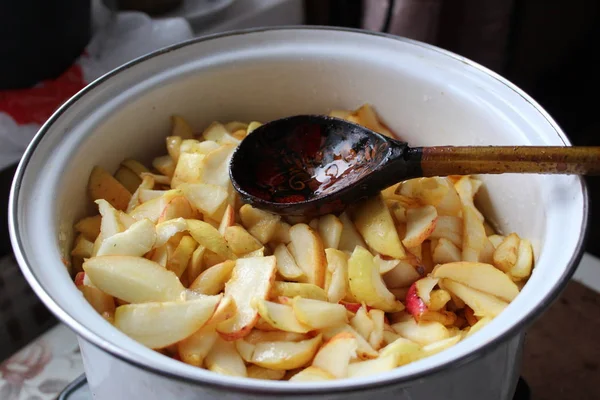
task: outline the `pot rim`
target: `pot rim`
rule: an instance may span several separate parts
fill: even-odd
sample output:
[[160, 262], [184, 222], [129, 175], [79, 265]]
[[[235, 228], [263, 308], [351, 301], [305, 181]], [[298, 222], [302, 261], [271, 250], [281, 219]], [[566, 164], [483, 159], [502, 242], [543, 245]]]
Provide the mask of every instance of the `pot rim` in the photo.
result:
[[524, 331], [542, 312], [546, 310], [568, 283], [583, 255], [585, 242], [589, 231], [589, 197], [586, 182], [582, 177], [578, 177], [581, 187], [583, 202], [583, 218], [578, 242], [565, 270], [560, 278], [542, 300], [509, 329], [483, 345], [474, 351], [428, 369], [399, 377], [392, 377], [384, 380], [333, 387], [324, 387], [296, 386], [285, 389], [251, 384], [249, 379], [238, 379], [233, 385], [215, 375], [215, 380], [195, 379], [140, 362], [133, 353], [104, 339], [81, 322], [75, 319], [54, 300], [46, 290], [46, 284], [42, 283], [30, 267], [19, 233], [18, 209], [19, 205], [17, 201], [26, 169], [39, 143], [57, 119], [81, 98], [108, 79], [145, 61], [181, 48], [197, 43], [220, 38], [264, 32], [297, 30], [302, 31], [333, 31], [369, 35], [405, 42], [436, 52], [461, 62], [482, 72], [514, 92], [533, 107], [550, 125], [565, 145], [570, 145], [568, 138], [556, 122], [536, 101], [510, 81], [485, 67], [467, 58], [429, 44], [394, 35], [351, 28], [299, 25], [266, 27], [230, 31], [195, 38], [158, 50], [133, 60], [105, 74], [85, 87], [67, 101], [44, 123], [27, 148], [17, 168], [11, 189], [9, 200], [9, 231], [14, 253], [23, 274], [35, 293], [56, 316], [86, 341], [122, 361], [145, 371], [187, 383], [204, 385], [239, 393], [266, 394], [307, 395], [365, 391], [371, 389], [406, 383], [438, 373], [447, 368], [458, 367], [491, 353], [497, 346]]

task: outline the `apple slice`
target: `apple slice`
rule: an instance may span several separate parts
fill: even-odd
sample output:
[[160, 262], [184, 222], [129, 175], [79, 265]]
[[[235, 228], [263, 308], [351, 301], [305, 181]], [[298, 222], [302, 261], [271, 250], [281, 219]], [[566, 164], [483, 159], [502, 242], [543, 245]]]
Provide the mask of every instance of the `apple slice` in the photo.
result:
[[430, 305], [430, 295], [433, 289], [438, 283], [439, 279], [430, 276], [422, 278], [415, 282], [416, 291], [418, 296], [424, 301], [426, 305]]
[[386, 259], [382, 258], [378, 253], [374, 258], [374, 261], [377, 266], [378, 264], [380, 274], [384, 274], [394, 269], [400, 262], [400, 260], [386, 258]]
[[84, 237], [90, 241], [94, 242], [100, 233], [101, 219], [101, 215], [95, 215], [95, 216], [83, 218], [76, 223], [74, 227], [74, 230], [81, 233]]
[[199, 244], [219, 255], [227, 259], [235, 260], [237, 257], [231, 250], [223, 236], [220, 235], [218, 230], [208, 223], [197, 220], [186, 220], [190, 234]]
[[202, 294], [209, 295], [215, 295], [221, 292], [224, 288], [226, 283], [230, 278], [233, 270], [237, 262], [230, 260], [224, 262], [213, 266], [207, 269], [196, 278], [189, 287], [189, 289]]
[[365, 307], [360, 307], [350, 321], [350, 325], [366, 340], [368, 340], [374, 328], [374, 324], [368, 315]]
[[244, 339], [240, 339], [233, 342], [235, 345], [238, 352], [242, 359], [246, 362], [251, 362], [252, 356], [254, 352], [255, 348], [255, 343], [251, 343]]
[[115, 306], [115, 301], [113, 297], [105, 293], [93, 285], [84, 272], [80, 272], [76, 275], [75, 284], [82, 293], [84, 297], [93, 308], [104, 318], [111, 322], [114, 320]]
[[318, 236], [307, 224], [296, 224], [290, 229], [291, 247], [290, 251], [296, 262], [307, 278], [308, 283], [314, 284], [320, 287], [323, 287], [325, 277], [326, 259], [323, 244]]
[[116, 209], [119, 210], [126, 210], [131, 197], [131, 193], [116, 179], [105, 170], [99, 166], [95, 166], [92, 170], [88, 182], [88, 195], [93, 200], [103, 199]]
[[210, 351], [206, 357], [205, 362], [206, 368], [211, 371], [224, 375], [232, 376], [245, 377], [247, 376], [247, 370], [244, 361], [237, 351], [234, 343], [226, 341], [219, 337], [218, 337], [215, 342]]
[[504, 241], [505, 237], [501, 235], [495, 234], [493, 234], [488, 236], [488, 240], [491, 242], [495, 249], [497, 249], [500, 244]]
[[462, 248], [463, 234], [463, 222], [462, 218], [455, 216], [439, 216], [436, 222], [435, 229], [431, 232], [430, 239], [437, 239], [444, 238], [450, 241], [455, 245]]
[[218, 149], [220, 146], [217, 142], [210, 140], [206, 140], [201, 142], [197, 140], [193, 139], [186, 139], [181, 142], [180, 149], [179, 148], [180, 153], [190, 153], [207, 154], [214, 150]]
[[101, 241], [123, 231], [125, 229], [119, 218], [119, 214], [118, 210], [111, 206], [105, 199], [95, 200], [101, 215], [101, 220], [100, 231]]
[[481, 254], [484, 249], [487, 239], [482, 221], [478, 216], [474, 207], [468, 206], [463, 206], [463, 232], [462, 255], [462, 260], [476, 262], [480, 261]]
[[306, 382], [325, 381], [335, 379], [335, 377], [329, 373], [321, 369], [314, 366], [309, 366], [299, 372], [289, 379], [290, 382]]
[[512, 233], [505, 238], [497, 247], [493, 255], [493, 262], [496, 267], [504, 272], [509, 272], [512, 267], [516, 264], [518, 257], [518, 252], [520, 244], [520, 238], [516, 233]]
[[445, 238], [441, 238], [437, 240], [437, 244], [434, 248], [432, 256], [433, 261], [436, 265], [438, 264], [442, 264], [461, 261], [461, 250], [453, 243], [449, 240]]
[[169, 155], [164, 155], [166, 156], [155, 157], [152, 162], [152, 166], [160, 173], [171, 178], [174, 174], [176, 165], [175, 162]]
[[346, 212], [344, 212], [338, 217], [343, 226], [338, 246], [337, 248], [342, 251], [353, 252], [356, 246], [361, 246], [365, 248], [367, 247], [365, 242], [357, 230], [356, 227]]
[[466, 303], [469, 307], [473, 309], [475, 316], [480, 317], [488, 316], [493, 318], [499, 314], [508, 306], [507, 302], [501, 300], [494, 296], [469, 287], [449, 279], [443, 279], [442, 281], [445, 288]]
[[473, 201], [474, 197], [481, 185], [481, 181], [473, 179], [468, 176], [462, 176], [454, 185], [456, 190], [463, 205], [472, 208], [474, 213], [478, 219], [482, 222], [484, 221], [484, 217], [476, 208]]
[[325, 301], [327, 298], [325, 291], [316, 285], [305, 283], [275, 281], [271, 291], [271, 297], [275, 298], [281, 296], [291, 298], [298, 296], [308, 299], [321, 300]]
[[348, 365], [352, 359], [356, 358], [357, 340], [353, 335], [347, 332], [342, 332], [333, 337], [321, 347], [315, 356], [312, 365], [323, 370], [328, 372], [336, 378], [346, 378], [348, 371]]
[[335, 216], [331, 214], [329, 214], [322, 217], [318, 220], [318, 230], [319, 234], [322, 239], [325, 248], [332, 248], [337, 249], [342, 235], [343, 225], [341, 221]]
[[378, 352], [374, 350], [367, 340], [348, 324], [344, 324], [322, 330], [322, 333], [325, 340], [330, 340], [335, 336], [341, 333], [345, 332], [353, 335], [357, 342], [357, 347], [356, 351], [357, 355], [360, 359], [369, 359], [378, 357]]
[[193, 138], [193, 131], [191, 127], [184, 118], [178, 115], [172, 115], [171, 118], [172, 127], [171, 130], [171, 136], [178, 136], [184, 139], [189, 139]]
[[279, 221], [275, 230], [275, 232], [271, 238], [271, 242], [278, 243], [286, 244], [290, 243], [291, 239], [289, 233], [291, 227], [287, 222]]
[[404, 258], [406, 254], [395, 227], [393, 219], [381, 195], [378, 195], [364, 201], [356, 208], [354, 221], [357, 229], [370, 247], [379, 253], [393, 258], [400, 259]]
[[383, 341], [383, 334], [385, 323], [385, 313], [381, 310], [373, 309], [368, 311], [368, 315], [373, 323], [373, 328], [368, 340], [371, 345], [375, 350], [381, 348]]
[[380, 357], [385, 357], [392, 356], [395, 360], [396, 366], [401, 366], [417, 360], [423, 356], [420, 345], [412, 341], [405, 338], [399, 337], [382, 349], [380, 351]]
[[278, 271], [285, 279], [292, 280], [299, 280], [305, 277], [304, 273], [297, 264], [287, 247], [283, 244], [278, 244], [274, 251], [274, 255], [277, 260], [277, 267]]
[[240, 217], [242, 224], [249, 232], [251, 234], [264, 244], [268, 243], [275, 235], [278, 229], [281, 217], [277, 215], [258, 209], [247, 204], [242, 206], [239, 210]]
[[192, 282], [203, 272], [204, 268], [204, 254], [206, 250], [205, 246], [199, 245], [192, 254], [188, 267], [186, 271], [188, 282]]
[[424, 345], [448, 338], [450, 335], [448, 330], [445, 326], [438, 322], [430, 321], [421, 321], [417, 323], [413, 318], [411, 318], [404, 321], [393, 324], [392, 327], [395, 331], [403, 337], [419, 344]]
[[430, 294], [430, 299], [428, 305], [428, 309], [432, 311], [438, 311], [444, 308], [451, 299], [450, 294], [446, 290], [440, 289], [432, 290]]
[[180, 154], [180, 148], [182, 140], [182, 138], [178, 136], [170, 136], [166, 137], [166, 145], [167, 151], [170, 157], [176, 162], [178, 161]]
[[179, 186], [184, 195], [193, 206], [205, 215], [212, 216], [216, 214], [216, 213], [227, 200], [229, 193], [224, 187], [216, 185], [203, 183], [186, 183]]
[[247, 369], [247, 377], [249, 378], [267, 380], [280, 380], [284, 377], [286, 372], [283, 370], [274, 370], [266, 368], [261, 367], [256, 365], [250, 365]]
[[82, 267], [95, 286], [106, 293], [130, 303], [137, 303], [157, 301], [174, 301], [182, 298], [185, 289], [175, 274], [163, 268], [155, 262], [140, 257], [128, 256], [100, 256], [87, 259]]
[[112, 255], [137, 256], [141, 257], [152, 249], [156, 240], [156, 233], [154, 224], [147, 219], [136, 222], [124, 231], [105, 238], [102, 242], [96, 254], [97, 256]]
[[298, 296], [293, 299], [292, 304], [293, 310], [297, 319], [302, 323], [315, 329], [320, 329], [348, 323], [347, 314], [345, 307], [339, 304], [330, 303], [325, 301], [303, 298]]
[[157, 349], [167, 347], [188, 337], [201, 328], [209, 319], [214, 312], [222, 296], [206, 296], [200, 299], [189, 301], [161, 302], [122, 305], [116, 309], [114, 323], [117, 328], [135, 340], [150, 348]]
[[253, 305], [257, 310], [260, 316], [269, 324], [278, 329], [289, 332], [305, 333], [310, 331], [312, 328], [300, 322], [295, 315], [294, 310], [291, 306], [272, 302], [257, 298], [253, 301]]
[[230, 183], [229, 172], [229, 165], [232, 154], [236, 147], [236, 144], [223, 144], [223, 145], [207, 154], [205, 158], [202, 161], [202, 166], [200, 170], [200, 177], [199, 182], [221, 186], [227, 188]]
[[357, 362], [353, 363], [348, 366], [348, 378], [352, 378], [363, 377], [381, 373], [392, 370], [392, 369], [396, 368], [396, 361], [394, 356], [387, 356], [385, 357], [379, 357], [375, 359]]
[[204, 154], [190, 153], [181, 153], [178, 158], [171, 182], [171, 186], [174, 190], [184, 183], [197, 183], [202, 182], [201, 177], [201, 171], [204, 166], [203, 162], [206, 157]]
[[262, 243], [260, 242], [241, 226], [231, 226], [225, 229], [225, 234], [223, 235], [229, 246], [234, 253], [239, 256], [255, 251], [263, 247]]
[[83, 234], [79, 234], [76, 238], [73, 248], [70, 253], [72, 257], [90, 258], [94, 250], [94, 243], [88, 240]]
[[276, 331], [264, 331], [253, 329], [243, 340], [248, 343], [254, 345], [261, 342], [297, 342], [305, 340], [309, 338], [306, 334], [278, 330]]
[[190, 258], [198, 245], [196, 241], [190, 236], [187, 235], [182, 237], [178, 244], [175, 248], [172, 254], [168, 257], [166, 267], [168, 270], [172, 271], [179, 277], [181, 277], [188, 266]]
[[225, 126], [218, 122], [214, 122], [206, 128], [202, 135], [206, 140], [213, 141], [221, 145], [226, 144], [232, 144], [236, 145], [240, 143], [240, 140], [230, 135], [229, 131], [227, 130]]
[[215, 330], [214, 326], [210, 327], [206, 327], [202, 328], [187, 338], [177, 343], [178, 354], [181, 360], [186, 363], [198, 367], [202, 367], [204, 360], [209, 353], [218, 338], [218, 335]]
[[518, 254], [516, 262], [510, 270], [509, 273], [514, 280], [521, 280], [530, 276], [533, 266], [533, 249], [531, 244], [532, 243], [525, 239], [521, 239], [519, 243]]
[[235, 212], [234, 208], [230, 205], [227, 205], [220, 223], [219, 226], [218, 230], [221, 235], [224, 236], [227, 228], [235, 225]]
[[287, 370], [302, 367], [311, 361], [315, 355], [322, 341], [322, 335], [319, 335], [314, 338], [298, 342], [261, 342], [256, 345], [255, 350], [252, 356], [252, 363], [265, 368], [276, 370]]
[[363, 302], [368, 305], [382, 310], [386, 312], [394, 312], [402, 310], [404, 307], [387, 288], [383, 281], [378, 268], [374, 263], [372, 254], [367, 250], [361, 247], [357, 247], [348, 261], [348, 273], [350, 289], [353, 295], [359, 302]]
[[158, 247], [162, 246], [168, 242], [172, 237], [181, 232], [186, 231], [188, 227], [185, 218], [175, 218], [177, 219], [172, 219], [159, 223], [155, 226], [156, 236], [156, 240], [153, 247]]
[[396, 267], [390, 271], [383, 275], [383, 279], [387, 287], [392, 288], [399, 288], [406, 287], [410, 285], [416, 281], [421, 278], [421, 275], [413, 265], [404, 261], [400, 261]]
[[428, 311], [428, 306], [418, 294], [417, 289], [416, 282], [409, 287], [407, 294], [405, 302], [406, 306], [406, 311], [410, 313], [414, 317], [416, 321], [419, 321], [421, 317], [424, 313]]
[[480, 330], [492, 321], [492, 317], [484, 317], [480, 319], [476, 322], [476, 323], [472, 325], [466, 335], [466, 337], [469, 337], [474, 334]]
[[446, 339], [428, 344], [422, 347], [422, 352], [424, 356], [430, 356], [436, 354], [453, 346], [461, 340], [462, 336], [460, 334], [453, 336]]
[[258, 321], [259, 316], [257, 311], [251, 305], [252, 299], [257, 298], [266, 299], [268, 295], [275, 277], [276, 267], [275, 256], [262, 257], [238, 259], [232, 272], [232, 276], [225, 286], [225, 296], [231, 296], [234, 300], [237, 306], [238, 311], [234, 317], [218, 325], [217, 330], [225, 340], [235, 340], [243, 337], [247, 335]]
[[327, 290], [327, 299], [333, 303], [337, 303], [346, 297], [348, 290], [348, 272], [347, 255], [343, 252], [336, 249], [329, 248], [325, 250], [328, 269], [331, 272], [331, 276]]
[[436, 208], [430, 205], [428, 205], [421, 207], [407, 210], [407, 231], [402, 243], [407, 247], [413, 247], [418, 246], [430, 237], [435, 228], [438, 216]]
[[449, 263], [437, 266], [433, 272], [434, 278], [447, 278], [475, 289], [495, 296], [508, 302], [512, 301], [519, 294], [519, 290], [516, 284], [505, 274], [491, 265], [482, 263], [464, 262], [456, 262], [454, 263]]

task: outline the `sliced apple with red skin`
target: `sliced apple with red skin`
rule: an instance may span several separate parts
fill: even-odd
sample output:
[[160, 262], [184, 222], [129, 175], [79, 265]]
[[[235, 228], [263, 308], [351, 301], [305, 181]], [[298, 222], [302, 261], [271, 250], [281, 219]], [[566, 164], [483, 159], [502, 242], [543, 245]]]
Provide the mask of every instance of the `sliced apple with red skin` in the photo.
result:
[[488, 293], [508, 302], [514, 300], [519, 293], [518, 287], [507, 275], [490, 264], [467, 262], [457, 262], [453, 263], [449, 263], [437, 266], [434, 270], [432, 275], [437, 278], [447, 278], [483, 292]]
[[309, 366], [299, 372], [289, 379], [290, 382], [311, 382], [332, 380], [336, 378], [328, 372], [314, 366]]
[[168, 242], [172, 237], [179, 233], [187, 230], [187, 221], [183, 218], [175, 218], [177, 219], [172, 219], [159, 223], [155, 227], [156, 235], [156, 239], [154, 247], [158, 247], [162, 246]]
[[293, 308], [289, 305], [276, 303], [257, 298], [254, 300], [253, 305], [257, 310], [260, 316], [267, 322], [277, 329], [289, 332], [305, 333], [310, 331], [313, 328], [300, 322], [297, 318]]
[[[170, 220], [170, 219], [181, 218], [187, 219], [196, 217], [196, 213], [187, 198], [182, 195], [174, 195], [169, 200], [168, 196], [165, 201], [166, 203], [157, 221], [159, 223]], [[176, 193], [172, 191], [167, 191], [167, 192], [163, 197], [171, 195], [169, 192]]]
[[190, 336], [201, 328], [210, 318], [214, 312], [222, 296], [206, 296], [199, 299], [190, 301], [160, 302], [122, 305], [116, 309], [114, 323], [117, 328], [135, 340], [151, 348], [156, 349], [164, 348], [180, 341]]
[[298, 342], [261, 342], [257, 344], [253, 353], [251, 362], [262, 367], [277, 370], [288, 370], [302, 367], [309, 363], [314, 357], [322, 342], [322, 335], [319, 335], [313, 338]]
[[355, 212], [354, 222], [357, 229], [370, 247], [379, 253], [386, 256], [397, 259], [401, 259], [405, 257], [406, 253], [395, 228], [394, 221], [381, 195], [378, 195], [364, 201], [359, 205]]
[[316, 286], [323, 287], [325, 278], [326, 258], [322, 241], [312, 228], [305, 224], [296, 224], [290, 228], [290, 234], [291, 242], [290, 251], [296, 262], [305, 275], [308, 283], [316, 284]]
[[175, 274], [165, 269], [156, 263], [141, 257], [127, 256], [100, 256], [87, 259], [82, 267], [95, 286], [108, 294], [131, 303], [139, 303], [155, 301], [173, 301], [181, 299], [185, 289]]
[[258, 321], [259, 316], [257, 310], [252, 307], [251, 303], [254, 298], [260, 298], [264, 299], [268, 297], [275, 276], [276, 268], [275, 256], [268, 256], [262, 257], [238, 259], [232, 272], [232, 276], [225, 286], [225, 296], [231, 296], [235, 302], [238, 310], [234, 317], [218, 325], [217, 330], [224, 339], [229, 340], [235, 340], [243, 337], [247, 335]]
[[423, 299], [418, 296], [417, 290], [416, 283], [413, 283], [409, 288], [406, 297], [405, 301], [406, 311], [410, 313], [417, 321], [420, 319], [421, 315], [425, 313], [428, 309], [428, 308]]
[[407, 229], [406, 234], [402, 242], [407, 248], [410, 248], [418, 246], [431, 236], [431, 234], [435, 229], [438, 216], [436, 208], [430, 205], [407, 210]]
[[[343, 305], [347, 310], [353, 313], [357, 313], [360, 308], [362, 307], [362, 303], [356, 303], [344, 301], [342, 300], [343, 301], [339, 301], [339, 304]], [[373, 307], [367, 305], [366, 308], [367, 311], [374, 309]]]
[[357, 341], [353, 334], [346, 332], [342, 332], [332, 338], [319, 349], [311, 365], [326, 371], [337, 378], [346, 378], [348, 371], [348, 366], [351, 360], [357, 357], [356, 353], [357, 345]]
[[357, 300], [375, 308], [381, 309], [386, 312], [394, 312], [402, 310], [404, 307], [387, 288], [380, 275], [378, 266], [376, 266], [373, 260], [373, 255], [367, 250], [361, 247], [357, 247], [348, 261], [348, 273], [350, 289], [353, 295]]
[[292, 300], [292, 307], [296, 317], [300, 322], [315, 329], [321, 329], [347, 323], [347, 313], [345, 307], [339, 304], [330, 303], [325, 301], [310, 299], [297, 296]]

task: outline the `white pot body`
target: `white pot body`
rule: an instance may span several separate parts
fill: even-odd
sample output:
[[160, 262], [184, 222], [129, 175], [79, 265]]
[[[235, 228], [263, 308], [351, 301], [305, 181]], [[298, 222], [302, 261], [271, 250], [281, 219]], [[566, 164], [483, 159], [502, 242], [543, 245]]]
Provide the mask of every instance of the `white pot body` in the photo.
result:
[[358, 379], [308, 384], [249, 380], [222, 376], [172, 360], [129, 339], [94, 312], [73, 284], [61, 260], [70, 249], [73, 222], [92, 211], [85, 187], [92, 167], [99, 164], [112, 172], [123, 158], [136, 158], [147, 162], [164, 151], [164, 139], [170, 129], [169, 115], [181, 114], [198, 130], [215, 120], [263, 121], [300, 113], [325, 113], [332, 109], [351, 109], [370, 102], [389, 126], [412, 145], [476, 144], [569, 145], [568, 140], [547, 114], [530, 98], [506, 81], [475, 64], [437, 48], [397, 38], [336, 29], [286, 28], [228, 34], [190, 42], [131, 63], [86, 88], [53, 116], [32, 143], [17, 172], [11, 200], [10, 225], [15, 253], [29, 282], [49, 308], [80, 335], [88, 380], [97, 399], [133, 398], [150, 399], [304, 397], [329, 399], [377, 396], [416, 400], [433, 399], [510, 399], [518, 372], [522, 333], [527, 324], [548, 306], [572, 274], [581, 254], [587, 218], [587, 195], [582, 179], [574, 176], [510, 175], [484, 177], [485, 185], [477, 200], [485, 215], [504, 232], [516, 231], [533, 242], [537, 261], [534, 273], [518, 297], [490, 325], [455, 346], [436, 355], [383, 374]]

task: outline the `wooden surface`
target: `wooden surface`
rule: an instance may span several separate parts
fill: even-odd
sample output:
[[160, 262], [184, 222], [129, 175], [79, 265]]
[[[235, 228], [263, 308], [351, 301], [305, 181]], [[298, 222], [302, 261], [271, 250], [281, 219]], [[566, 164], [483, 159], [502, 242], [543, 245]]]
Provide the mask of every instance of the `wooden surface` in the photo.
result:
[[563, 294], [539, 320], [535, 322], [527, 335], [522, 375], [530, 386], [533, 394], [532, 400], [600, 400], [600, 294], [572, 281]]

